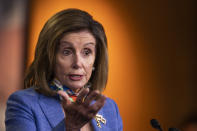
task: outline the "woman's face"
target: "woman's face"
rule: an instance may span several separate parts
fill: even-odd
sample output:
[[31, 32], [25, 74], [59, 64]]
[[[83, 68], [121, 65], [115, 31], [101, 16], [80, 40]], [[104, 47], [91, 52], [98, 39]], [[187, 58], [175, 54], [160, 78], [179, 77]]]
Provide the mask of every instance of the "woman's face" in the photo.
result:
[[83, 31], [77, 32], [73, 32], [65, 34], [60, 41], [60, 43], [56, 56], [55, 73], [55, 77], [64, 85], [68, 87], [74, 91], [76, 91], [82, 87], [87, 83], [91, 76], [96, 54], [96, 41], [94, 37], [89, 31], [85, 30]]

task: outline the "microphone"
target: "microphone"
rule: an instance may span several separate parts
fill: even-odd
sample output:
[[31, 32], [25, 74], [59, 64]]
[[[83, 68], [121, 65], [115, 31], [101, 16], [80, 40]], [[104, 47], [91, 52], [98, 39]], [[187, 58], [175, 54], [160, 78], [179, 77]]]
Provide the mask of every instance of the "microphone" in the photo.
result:
[[[152, 119], [150, 122], [152, 127], [160, 131], [163, 131], [161, 127], [159, 122], [155, 119]], [[171, 131], [176, 131], [174, 130], [168, 130]]]
[[181, 131], [179, 129], [175, 128], [169, 128], [169, 130], [167, 131]]
[[[160, 125], [160, 124], [156, 119], [152, 119], [150, 122], [152, 127], [160, 131], [164, 131], [163, 130]], [[175, 128], [169, 128], [168, 131], [181, 131], [179, 129]]]

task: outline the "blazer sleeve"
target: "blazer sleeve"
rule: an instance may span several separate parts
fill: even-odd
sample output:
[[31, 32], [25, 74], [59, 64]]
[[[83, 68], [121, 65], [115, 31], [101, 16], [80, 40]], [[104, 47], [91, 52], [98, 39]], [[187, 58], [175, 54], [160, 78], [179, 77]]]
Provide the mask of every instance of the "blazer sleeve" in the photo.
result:
[[112, 102], [113, 102], [115, 106], [117, 116], [116, 114], [117, 118], [118, 124], [118, 131], [123, 131], [123, 125], [122, 118], [121, 118], [119, 110], [117, 105], [115, 101], [113, 99]]
[[12, 94], [9, 98], [7, 102], [7, 107], [5, 115], [5, 121], [6, 131], [36, 131], [36, 129], [34, 117], [31, 108], [30, 104], [31, 106], [30, 100], [28, 104], [28, 99], [21, 94], [17, 93]]

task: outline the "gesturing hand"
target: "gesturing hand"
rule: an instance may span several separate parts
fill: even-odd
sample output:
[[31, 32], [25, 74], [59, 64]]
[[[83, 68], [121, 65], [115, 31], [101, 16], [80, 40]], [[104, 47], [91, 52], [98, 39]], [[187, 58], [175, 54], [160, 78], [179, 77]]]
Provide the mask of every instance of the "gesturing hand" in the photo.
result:
[[[77, 131], [81, 128], [92, 119], [103, 106], [105, 102], [106, 97], [100, 94], [98, 90], [89, 92], [89, 90], [87, 87], [86, 89], [82, 89], [84, 90], [79, 94], [75, 103], [72, 103], [69, 99], [69, 97], [66, 92], [62, 91], [58, 91], [58, 93], [63, 99], [62, 104], [65, 114], [65, 119], [66, 131]], [[95, 100], [95, 103], [92, 104], [92, 101]], [[84, 99], [85, 97], [85, 101]]]

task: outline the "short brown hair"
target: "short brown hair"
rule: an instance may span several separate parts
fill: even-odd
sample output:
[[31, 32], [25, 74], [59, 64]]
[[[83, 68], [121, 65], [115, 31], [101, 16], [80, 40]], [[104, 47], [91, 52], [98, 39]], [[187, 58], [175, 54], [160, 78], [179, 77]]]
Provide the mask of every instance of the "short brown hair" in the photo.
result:
[[38, 92], [49, 96], [54, 95], [54, 91], [49, 88], [49, 84], [54, 77], [54, 69], [56, 58], [56, 54], [59, 43], [64, 34], [70, 32], [77, 32], [83, 30], [87, 30], [92, 33], [96, 40], [96, 57], [94, 65], [95, 69], [91, 76], [89, 81], [92, 85], [90, 89], [93, 90], [98, 90], [103, 91], [106, 85], [108, 76], [108, 58], [107, 45], [107, 41], [104, 29], [102, 25], [98, 22], [93, 19], [91, 15], [84, 11], [77, 9], [68, 9], [61, 11], [56, 14], [49, 19], [44, 26], [40, 33], [35, 52], [35, 56], [33, 61], [26, 73], [24, 83], [24, 87], [27, 88], [34, 86]]

